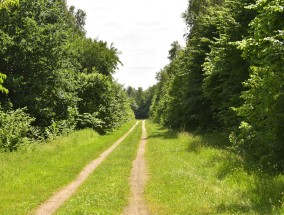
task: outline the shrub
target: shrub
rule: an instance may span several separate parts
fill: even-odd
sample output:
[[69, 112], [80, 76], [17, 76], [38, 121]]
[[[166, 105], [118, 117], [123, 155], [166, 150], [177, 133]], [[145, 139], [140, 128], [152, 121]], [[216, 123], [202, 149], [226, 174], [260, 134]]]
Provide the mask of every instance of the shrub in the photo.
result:
[[33, 129], [31, 125], [31, 124], [34, 120], [35, 119], [29, 116], [29, 115], [25, 113], [25, 107], [24, 109], [20, 109], [7, 111], [0, 109], [0, 150], [5, 151], [11, 151], [15, 150], [21, 145], [27, 143], [29, 143], [32, 139], [33, 138], [29, 137]]

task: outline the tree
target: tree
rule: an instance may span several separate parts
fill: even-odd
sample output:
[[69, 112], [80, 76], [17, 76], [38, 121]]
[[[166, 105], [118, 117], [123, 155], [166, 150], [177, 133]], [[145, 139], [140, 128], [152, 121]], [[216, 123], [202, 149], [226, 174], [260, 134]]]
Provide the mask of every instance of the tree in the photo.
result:
[[180, 52], [182, 48], [181, 45], [177, 42], [179, 41], [174, 41], [171, 45], [171, 50], [170, 48], [168, 58], [171, 62], [172, 61], [177, 57], [179, 50]]
[[94, 72], [93, 74], [81, 74], [80, 81], [81, 86], [79, 92], [79, 96], [80, 100], [78, 104], [78, 108], [80, 116], [86, 117], [83, 122], [80, 126], [80, 128], [89, 127], [93, 128], [101, 133], [106, 133], [119, 126], [126, 121], [132, 118], [133, 113], [130, 108], [130, 102], [128, 98], [126, 93], [121, 86], [113, 81], [111, 77], [100, 74]]
[[240, 123], [240, 119], [233, 110], [232, 108], [240, 106], [243, 101], [240, 97], [241, 93], [244, 89], [243, 82], [247, 80], [249, 75], [249, 62], [242, 57], [242, 52], [238, 47], [238, 42], [248, 35], [248, 25], [254, 16], [254, 12], [253, 12], [244, 8], [251, 0], [236, 1], [226, 1], [220, 6], [215, 6], [208, 8], [208, 12], [206, 16], [203, 17], [203, 25], [208, 26], [215, 26], [218, 36], [211, 39], [210, 51], [207, 55], [204, 65], [205, 75], [203, 86], [204, 94], [212, 103], [211, 109], [214, 118], [217, 122], [216, 127], [221, 130], [225, 129], [230, 132], [231, 129]]
[[275, 168], [284, 170], [284, 161], [283, 157], [284, 149], [284, 137], [283, 133], [284, 117], [284, 87], [284, 60], [284, 49], [283, 45], [284, 35], [283, 31], [284, 27], [283, 19], [284, 15], [283, 0], [260, 0], [246, 8], [257, 12], [257, 14], [250, 24], [250, 32], [249, 36], [240, 42], [240, 47], [243, 51], [243, 56], [249, 60], [251, 70], [249, 79], [244, 83], [248, 90], [242, 93], [242, 97], [244, 101], [243, 105], [236, 109], [237, 113], [243, 118], [238, 130], [232, 134], [231, 138], [232, 142], [238, 145], [243, 150], [252, 155], [261, 161], [262, 165], [269, 166], [269, 164], [273, 164]]
[[89, 74], [93, 72], [93, 68], [95, 71], [105, 75], [111, 76], [115, 71], [118, 67], [118, 64], [121, 63], [118, 56], [119, 53], [118, 50], [111, 44], [109, 48], [107, 42], [95, 40], [88, 38], [78, 38], [78, 40], [76, 41], [74, 49], [77, 49], [79, 55], [78, 57], [78, 61], [80, 65], [80, 72], [84, 72]]
[[76, 60], [68, 48], [72, 40], [72, 29], [67, 22], [69, 15], [64, 1], [57, 1], [53, 2], [49, 1], [34, 1], [22, 0], [18, 6], [11, 6], [9, 10], [1, 10], [0, 14], [1, 20], [1, 29], [11, 41], [6, 45], [6, 49], [0, 53], [0, 70], [7, 74], [8, 78], [6, 84], [11, 93], [5, 98], [13, 103], [15, 108], [19, 108], [28, 107], [27, 111], [32, 117], [36, 118], [35, 124], [44, 127], [49, 125], [54, 121], [66, 119], [69, 115], [68, 111], [69, 107], [75, 107], [77, 101], [76, 90], [76, 81], [73, 62]]
[[[0, 11], [2, 8], [2, 10], [6, 9], [7, 10], [9, 6], [16, 5], [20, 2], [17, 0], [1, 0], [0, 3]], [[0, 29], [0, 39], [2, 42], [2, 44], [0, 46], [0, 50], [4, 50], [5, 46], [5, 43], [7, 43], [7, 39], [9, 39], [5, 33]], [[8, 94], [6, 93], [8, 93], [8, 89], [7, 89], [2, 85], [4, 81], [7, 77], [4, 73], [3, 75], [0, 71], [0, 92]]]
[[[113, 80], [112, 75], [117, 68], [118, 63], [120, 63], [117, 50], [111, 43], [110, 47], [107, 42], [91, 39], [86, 37], [84, 28], [86, 16], [85, 12], [74, 7], [67, 8], [66, 1], [59, 0], [45, 1], [20, 0], [19, 4], [14, 4], [15, 1], [1, 1], [0, 16], [0, 71], [5, 74], [0, 73], [0, 92], [7, 92], [2, 83], [5, 78], [5, 85], [9, 90], [9, 94], [0, 97], [2, 107], [12, 105], [14, 110], [3, 110], [3, 116], [25, 108], [27, 114], [32, 120], [19, 119], [20, 129], [26, 130], [25, 126], [32, 127], [41, 138], [59, 135], [77, 128], [91, 127], [102, 133], [110, 131], [132, 117], [129, 100], [123, 88]], [[13, 124], [14, 117], [7, 121], [5, 133]], [[27, 135], [33, 135], [27, 132], [20, 136], [19, 142]], [[0, 139], [5, 140], [3, 134]], [[0, 143], [5, 145], [9, 143]]]
[[131, 101], [131, 107], [134, 112], [136, 119], [145, 119], [149, 118], [150, 106], [153, 98], [154, 90], [155, 87], [150, 87], [146, 90], [144, 91], [142, 87], [140, 87], [136, 90], [135, 88], [129, 86], [127, 89], [127, 94]]

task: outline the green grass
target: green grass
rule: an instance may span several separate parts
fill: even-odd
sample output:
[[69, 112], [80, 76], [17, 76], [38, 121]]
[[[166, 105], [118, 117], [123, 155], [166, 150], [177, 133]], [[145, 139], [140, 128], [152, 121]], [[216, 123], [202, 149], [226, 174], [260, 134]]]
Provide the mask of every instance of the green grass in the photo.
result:
[[170, 215], [179, 214], [183, 215], [190, 214], [284, 214], [284, 175], [271, 176], [259, 170], [251, 169], [242, 158], [222, 146], [227, 145], [224, 139], [218, 135], [195, 136], [187, 133], [178, 133], [165, 129], [158, 125], [148, 122], [147, 126], [148, 132], [148, 140], [146, 154], [150, 178], [146, 188], [146, 197], [151, 210], [153, 214], [166, 214]]
[[136, 156], [139, 142], [141, 135], [141, 122], [135, 129], [107, 158], [96, 170], [79, 189], [77, 193], [61, 208], [57, 211], [56, 215], [89, 214], [120, 214], [128, 203], [128, 197], [130, 194], [130, 190], [129, 179], [132, 166], [132, 163]]
[[92, 130], [83, 130], [74, 132], [69, 135], [64, 137], [60, 137], [55, 140], [48, 143], [26, 148], [12, 153], [0, 153], [0, 214], [9, 215], [26, 214], [37, 207], [41, 203], [48, 199], [54, 192], [74, 179], [84, 166], [92, 160], [98, 157], [100, 153], [106, 149], [124, 134], [130, 127], [134, 125], [134, 121], [126, 124], [119, 129], [105, 136], [101, 136]]

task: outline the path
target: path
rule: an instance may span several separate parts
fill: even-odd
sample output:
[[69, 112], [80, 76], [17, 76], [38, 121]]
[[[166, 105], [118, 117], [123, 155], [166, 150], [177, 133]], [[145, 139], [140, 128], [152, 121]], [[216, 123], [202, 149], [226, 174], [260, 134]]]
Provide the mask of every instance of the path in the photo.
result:
[[131, 193], [132, 193], [130, 198], [128, 207], [124, 209], [123, 215], [148, 215], [150, 214], [146, 204], [145, 203], [143, 195], [144, 190], [144, 186], [147, 180], [146, 166], [146, 162], [144, 158], [146, 141], [147, 137], [147, 134], [145, 126], [145, 121], [143, 121], [142, 124], [142, 135], [141, 140], [139, 146], [137, 158], [133, 161], [133, 166], [132, 168], [130, 181], [131, 187]]
[[100, 157], [94, 160], [86, 166], [85, 167], [79, 174], [77, 178], [68, 185], [56, 193], [49, 199], [45, 202], [35, 211], [35, 215], [50, 215], [54, 213], [59, 207], [75, 193], [78, 188], [106, 157], [131, 133], [134, 129], [136, 125], [137, 127], [138, 122], [136, 122], [136, 124], [126, 133], [109, 148], [100, 155]]

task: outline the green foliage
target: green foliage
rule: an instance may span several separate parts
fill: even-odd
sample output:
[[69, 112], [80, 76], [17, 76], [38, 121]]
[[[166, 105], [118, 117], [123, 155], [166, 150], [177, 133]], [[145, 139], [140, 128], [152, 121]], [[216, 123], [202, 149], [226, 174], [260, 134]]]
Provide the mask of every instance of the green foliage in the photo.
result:
[[5, 111], [1, 109], [0, 110], [0, 151], [12, 151], [17, 149], [21, 145], [29, 143], [32, 139], [27, 137], [30, 135], [33, 129], [31, 125], [31, 124], [35, 119], [31, 117], [27, 114], [25, 113], [25, 109], [21, 109]]
[[[120, 62], [117, 49], [106, 42], [86, 38], [84, 26], [87, 13], [74, 7], [67, 8], [66, 1], [38, 1], [22, 0], [17, 4], [7, 4], [13, 1], [5, 1], [5, 7], [0, 8], [0, 72], [0, 92], [7, 93], [9, 88], [9, 94], [0, 97], [1, 104], [12, 102], [15, 110], [25, 107], [28, 114], [35, 119], [32, 124], [37, 127], [35, 134], [35, 138], [52, 138], [61, 134], [67, 133], [76, 128], [83, 128], [90, 127], [103, 133], [111, 130], [131, 118], [130, 103], [123, 88], [112, 80], [112, 76]], [[5, 88], [1, 85], [7, 74]]]
[[182, 48], [181, 45], [177, 42], [179, 41], [174, 41], [171, 45], [172, 47], [169, 51], [168, 59], [171, 61], [173, 61], [177, 56], [179, 52], [179, 50], [180, 52]]
[[154, 121], [159, 122], [165, 125], [167, 120], [166, 115], [167, 114], [166, 103], [168, 102], [169, 96], [169, 92], [170, 77], [168, 73], [168, 68], [166, 67], [158, 73], [156, 77], [159, 82], [156, 87], [154, 93], [155, 91], [154, 95], [150, 109], [150, 115], [151, 117]]
[[68, 115], [67, 119], [55, 121], [52, 121], [52, 124], [49, 126], [45, 127], [44, 132], [44, 136], [47, 138], [52, 139], [60, 135], [65, 135], [69, 133], [74, 130], [77, 126], [78, 120], [77, 122], [78, 112], [77, 108], [68, 108]]
[[5, 93], [6, 93], [7, 95], [8, 91], [5, 87], [3, 87], [2, 83], [3, 84], [5, 78], [6, 80], [7, 76], [4, 74], [0, 73], [0, 92]]
[[152, 101], [155, 88], [156, 87], [151, 87], [144, 91], [143, 92], [143, 88], [139, 87], [136, 91], [136, 89], [129, 86], [127, 89], [127, 94], [131, 101], [131, 107], [134, 112], [136, 120], [137, 119], [147, 119], [149, 116], [150, 106]]
[[235, 146], [239, 153], [250, 159], [254, 158], [258, 162], [271, 169], [284, 169], [283, 155], [284, 151], [283, 136], [284, 113], [283, 74], [284, 50], [283, 46], [284, 36], [284, 19], [283, 0], [262, 0], [258, 1], [250, 0], [191, 0], [186, 11], [183, 16], [189, 29], [186, 39], [187, 45], [178, 54], [174, 54], [174, 42], [169, 54], [171, 61], [159, 75], [151, 107], [151, 117], [156, 121], [173, 128], [191, 131], [201, 131], [205, 129], [216, 130], [230, 135], [230, 140]]
[[[283, 31], [284, 25], [282, 21], [284, 17], [283, 1], [259, 1], [255, 4], [246, 7], [252, 10], [256, 10], [257, 14], [255, 18], [250, 24], [251, 28], [249, 37], [243, 40], [239, 43], [243, 53], [244, 57], [250, 61], [251, 69], [250, 78], [244, 83], [248, 90], [241, 95], [244, 100], [244, 104], [236, 110], [239, 115], [243, 117], [243, 121], [237, 132], [233, 136], [232, 141], [242, 148], [257, 158], [261, 160], [262, 165], [267, 166], [274, 165], [275, 168], [283, 170], [284, 166], [283, 154], [284, 152], [284, 138], [283, 133], [284, 113], [283, 104], [284, 99], [283, 92], [284, 69], [283, 65], [284, 53], [283, 43], [284, 37]], [[248, 132], [249, 135], [245, 136]]]
[[10, 6], [16, 5], [19, 4], [19, 0], [0, 0], [0, 11], [2, 9], [6, 9]]
[[[0, 10], [7, 10], [9, 6], [17, 5], [20, 2], [17, 0], [1, 0], [0, 3]], [[7, 44], [9, 41], [11, 42], [10, 38], [0, 29], [0, 37], [2, 41], [1, 40], [0, 48], [0, 52], [4, 50], [5, 49]], [[0, 71], [0, 92], [8, 94], [6, 93], [10, 92], [2, 85], [4, 81], [7, 77], [4, 73], [3, 75]]]
[[68, 112], [68, 108], [75, 107], [77, 99], [76, 94], [76, 81], [74, 67], [71, 62], [73, 58], [68, 48], [72, 38], [72, 29], [66, 20], [69, 15], [65, 3], [61, 1], [57, 1], [53, 3], [45, 1], [39, 1], [35, 2], [22, 0], [18, 6], [14, 6], [9, 10], [0, 10], [1, 22], [1, 29], [5, 34], [7, 38], [11, 38], [11, 42], [7, 43], [5, 48], [0, 57], [1, 64], [0, 68], [8, 77], [6, 84], [10, 92], [6, 98], [13, 103], [15, 108], [28, 107], [28, 111], [30, 115], [36, 118], [35, 124], [42, 127], [49, 126], [52, 121], [67, 119]]
[[[123, 89], [122, 86], [113, 81], [111, 77], [96, 73], [91, 74], [81, 74], [80, 79], [80, 87], [78, 95], [80, 100], [78, 104], [78, 110], [80, 115], [79, 120], [82, 120], [82, 117], [87, 117], [89, 122], [90, 123], [80, 123], [80, 128], [84, 127], [88, 125], [92, 127], [100, 133], [104, 133], [110, 131], [114, 128], [119, 126], [126, 121], [131, 119], [133, 114], [130, 108], [130, 103], [126, 93]], [[94, 118], [90, 121], [90, 118]]]
[[244, 9], [244, 6], [251, 1], [247, 0], [242, 1], [225, 1], [220, 8], [220, 6], [214, 6], [208, 9], [208, 14], [203, 19], [203, 23], [209, 28], [212, 24], [217, 30], [218, 36], [213, 38], [210, 47], [211, 49], [207, 56], [205, 63], [204, 62], [205, 77], [203, 81], [203, 88], [205, 95], [211, 102], [211, 110], [218, 123], [218, 127], [230, 131], [231, 128], [236, 126], [240, 121], [236, 114], [231, 108], [238, 106], [243, 102], [240, 98], [240, 94], [244, 89], [242, 83], [248, 79], [249, 68], [249, 63], [241, 57], [243, 51], [239, 51], [237, 41], [248, 35], [248, 29], [247, 27], [254, 14], [249, 11]]
[[77, 119], [77, 128], [93, 128], [95, 130], [101, 130], [104, 123], [101, 119], [97, 118], [98, 113], [96, 112], [91, 113], [93, 114], [89, 113], [85, 113], [81, 114], [78, 115], [76, 121]]
[[93, 70], [105, 75], [110, 76], [113, 74], [118, 67], [118, 63], [120, 63], [118, 56], [118, 51], [112, 44], [109, 48], [107, 43], [103, 41], [101, 41], [93, 40], [89, 38], [85, 39], [79, 38], [79, 39], [75, 44], [75, 49], [78, 49], [78, 55], [79, 53], [78, 61], [81, 66], [79, 67], [80, 71], [89, 74], [93, 72]]

